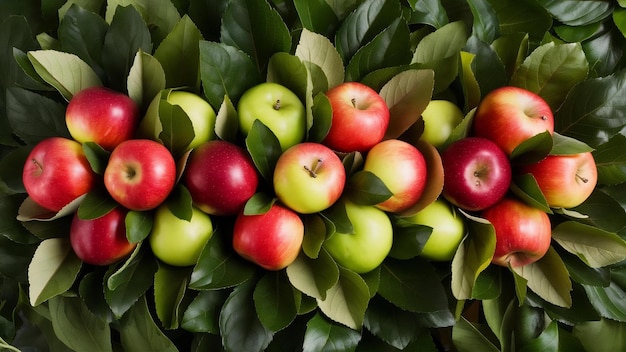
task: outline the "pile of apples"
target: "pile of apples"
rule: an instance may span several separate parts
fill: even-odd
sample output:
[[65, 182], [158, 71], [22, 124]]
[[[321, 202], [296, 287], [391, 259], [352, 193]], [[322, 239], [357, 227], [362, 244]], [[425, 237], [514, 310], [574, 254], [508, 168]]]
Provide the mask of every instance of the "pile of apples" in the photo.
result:
[[[418, 254], [431, 260], [450, 261], [466, 232], [463, 218], [457, 208], [492, 222], [497, 239], [493, 263], [501, 265], [525, 265], [542, 257], [550, 246], [551, 228], [548, 213], [518, 200], [510, 191], [513, 175], [532, 174], [550, 207], [571, 208], [583, 202], [595, 187], [597, 176], [592, 154], [550, 155], [537, 162], [516, 165], [511, 157], [517, 146], [541, 133], [555, 133], [552, 112], [546, 102], [534, 93], [515, 87], [503, 87], [488, 94], [475, 112], [469, 136], [450, 142], [451, 133], [464, 117], [452, 102], [433, 100], [422, 114], [424, 129], [420, 140], [438, 155], [434, 159], [405, 138], [386, 138], [391, 113], [379, 93], [359, 82], [345, 82], [325, 92], [332, 109], [332, 121], [320, 142], [312, 142], [307, 135], [307, 111], [298, 96], [282, 85], [266, 82], [251, 88], [242, 95], [237, 104], [238, 130], [236, 140], [229, 141], [216, 138], [216, 113], [204, 99], [190, 92], [172, 90], [155, 97], [143, 116], [130, 97], [103, 87], [90, 87], [74, 95], [67, 107], [66, 122], [71, 138], [53, 137], [36, 144], [24, 165], [23, 181], [30, 200], [53, 215], [69, 211], [74, 216], [69, 233], [72, 247], [79, 259], [94, 265], [108, 265], [129, 256], [139, 243], [128, 240], [127, 228], [129, 213], [150, 213], [152, 222], [147, 240], [155, 257], [172, 266], [195, 266], [205, 244], [213, 236], [215, 218], [233, 218], [232, 247], [239, 255], [268, 270], [280, 270], [291, 264], [302, 250], [306, 232], [333, 216], [347, 220], [334, 228], [318, 243], [343, 267], [363, 274], [379, 266], [387, 256], [406, 259]], [[163, 99], [186, 113], [193, 128], [193, 139], [177, 154], [163, 141], [173, 137], [167, 134], [159, 103]], [[101, 189], [118, 205], [101, 217], [83, 220], [76, 209], [87, 193]], [[430, 235], [417, 251], [406, 251], [412, 240], [393, 232], [397, 219], [431, 228]], [[249, 136], [266, 129], [276, 143], [264, 147], [278, 149], [276, 160], [254, 158], [246, 147]], [[169, 202], [180, 186], [189, 193], [193, 205], [188, 217], [176, 213]], [[95, 150], [107, 157], [103, 167], [96, 166], [88, 155]], [[433, 179], [432, 168], [441, 168], [441, 172]]]

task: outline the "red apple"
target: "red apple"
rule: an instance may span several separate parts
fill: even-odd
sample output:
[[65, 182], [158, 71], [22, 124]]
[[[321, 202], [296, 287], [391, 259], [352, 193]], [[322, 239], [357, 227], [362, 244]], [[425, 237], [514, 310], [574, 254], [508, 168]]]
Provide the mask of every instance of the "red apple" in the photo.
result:
[[164, 201], [173, 189], [177, 177], [176, 164], [169, 150], [161, 144], [155, 141], [144, 139], [131, 139], [123, 142], [115, 148], [111, 154], [104, 173], [104, 184], [112, 198], [128, 209], [141, 211], [154, 209]]
[[95, 142], [103, 148], [110, 151], [122, 142], [133, 137], [139, 121], [139, 111], [135, 102], [128, 95], [103, 87], [91, 87], [80, 91], [70, 99], [66, 112], [66, 123], [69, 131], [73, 138], [81, 143], [88, 142]]
[[492, 262], [496, 265], [517, 267], [532, 263], [543, 257], [550, 247], [551, 239], [551, 224], [547, 213], [515, 199], [507, 197], [481, 213], [481, 217], [489, 221], [494, 226], [496, 239], [496, 246]]
[[90, 191], [96, 182], [96, 175], [92, 170], [80, 143], [69, 139], [58, 137], [52, 137], [39, 142], [32, 150], [26, 160], [23, 170], [22, 178], [26, 191], [32, 200], [41, 206], [56, 213], [76, 198]]
[[546, 101], [535, 93], [522, 88], [510, 86], [504, 86], [496, 89], [487, 94], [481, 101], [475, 113], [472, 123], [472, 131], [475, 136], [487, 138], [495, 142], [507, 155], [511, 155], [512, 151], [524, 141], [536, 135], [547, 131], [552, 135], [554, 131], [554, 120], [552, 110]]
[[263, 214], [249, 215], [239, 214], [235, 222], [233, 232], [233, 246], [236, 252], [244, 258], [268, 270], [281, 270], [293, 262], [299, 254], [304, 234], [304, 225], [298, 214], [287, 208], [277, 204], [273, 204], [269, 211]]
[[255, 193], [259, 182], [257, 172], [252, 160], [246, 150], [230, 142], [218, 140], [212, 140], [202, 144], [192, 151], [186, 166], [186, 170], [183, 178], [195, 205], [204, 212], [214, 215], [233, 215], [238, 213]]
[[281, 154], [276, 164], [273, 176], [273, 184], [276, 195], [281, 202], [296, 212], [307, 214], [319, 212], [329, 207], [336, 202], [343, 192], [346, 179], [346, 173], [342, 161], [330, 148], [318, 143], [301, 143], [293, 146]]
[[86, 220], [81, 219], [75, 214], [70, 227], [70, 239], [71, 245], [75, 253], [83, 262], [94, 265], [106, 265], [114, 263], [127, 256], [135, 249], [136, 244], [129, 242], [126, 236], [125, 217], [128, 211], [121, 207], [116, 207], [108, 213], [98, 218]]
[[444, 172], [444, 180], [443, 195], [450, 202], [465, 210], [476, 211], [484, 209], [494, 204], [504, 197], [508, 190], [511, 182], [512, 174], [510, 162], [504, 152], [493, 142], [487, 139], [475, 137], [467, 137], [453, 143], [441, 154]]
[[549, 206], [554, 207], [570, 208], [578, 206], [586, 200], [592, 193], [597, 183], [598, 178], [596, 164], [593, 156], [591, 152], [585, 152], [571, 155], [551, 155], [536, 163], [525, 165], [520, 168], [519, 172], [532, 174], [536, 180]]
[[332, 120], [330, 130], [322, 143], [337, 151], [344, 152], [351, 152], [355, 151], [364, 152], [368, 150], [383, 139], [389, 123], [390, 113], [385, 101], [375, 90], [359, 82], [346, 82], [330, 89], [326, 93], [332, 108]]
[[390, 212], [400, 212], [409, 208], [419, 200], [424, 190], [427, 179], [427, 170], [425, 158], [419, 150], [414, 146], [406, 142], [395, 139], [390, 139], [379, 143], [372, 147], [366, 156], [364, 164], [363, 170], [371, 172], [383, 181], [392, 194], [390, 198], [376, 205], [379, 209]]

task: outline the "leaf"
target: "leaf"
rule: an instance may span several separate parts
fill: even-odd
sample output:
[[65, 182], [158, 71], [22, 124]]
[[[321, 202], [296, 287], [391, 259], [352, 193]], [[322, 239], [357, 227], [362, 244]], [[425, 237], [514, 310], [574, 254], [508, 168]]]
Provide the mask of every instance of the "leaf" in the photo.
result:
[[33, 235], [24, 227], [22, 223], [17, 220], [15, 216], [18, 210], [19, 206], [23, 201], [24, 197], [22, 194], [16, 194], [14, 195], [6, 195], [0, 196], [0, 235], [14, 242], [22, 244], [33, 244], [39, 242], [38, 238]]
[[129, 242], [134, 243], [138, 243], [142, 241], [147, 238], [151, 231], [153, 226], [153, 215], [151, 212], [141, 211], [129, 211], [125, 218], [126, 236]]
[[278, 159], [282, 152], [278, 139], [268, 127], [264, 125], [261, 121], [257, 119], [253, 123], [252, 127], [249, 132], [245, 140], [247, 149], [250, 154], [257, 169], [265, 180], [272, 184], [274, 168]]
[[439, 0], [413, 0], [409, 2], [413, 8], [413, 12], [411, 16], [411, 23], [419, 23], [426, 24], [438, 29], [449, 23], [449, 19], [445, 9]]
[[484, 333], [466, 318], [462, 316], [452, 329], [452, 338], [455, 345], [460, 352], [470, 352], [475, 351], [496, 352], [500, 350]]
[[586, 350], [595, 350], [600, 351], [605, 350], [616, 349], [620, 350], [626, 348], [626, 334], [624, 333], [625, 323], [608, 319], [602, 319], [595, 321], [586, 321], [575, 325], [573, 328], [572, 334], [581, 341]]
[[626, 156], [623, 152], [626, 147], [626, 136], [621, 134], [617, 134], [607, 142], [599, 146], [593, 153], [594, 161], [595, 159], [598, 175], [598, 184], [613, 185], [626, 182]]
[[229, 97], [225, 96], [218, 111], [216, 115], [216, 119], [215, 132], [218, 137], [223, 140], [233, 142], [236, 140], [239, 124], [238, 115], [233, 103]]
[[129, 311], [120, 321], [120, 336], [122, 348], [128, 352], [141, 352], [147, 349], [156, 352], [174, 352], [178, 351], [176, 346], [160, 329], [154, 321], [150, 313], [145, 296], [143, 296]]
[[517, 163], [533, 163], [541, 160], [550, 153], [553, 145], [552, 135], [548, 130], [537, 134], [525, 140], [521, 143], [511, 152], [510, 159]]
[[58, 296], [50, 300], [49, 304], [50, 312], [50, 318], [56, 336], [66, 345], [70, 348], [77, 351], [101, 351], [103, 352], [112, 351], [111, 336], [111, 332], [107, 322], [91, 313], [87, 308], [80, 298]]
[[22, 221], [22, 222], [35, 220], [40, 221], [52, 221], [74, 214], [84, 198], [85, 198], [85, 194], [77, 198], [62, 208], [59, 212], [55, 213], [47, 209], [42, 207], [38, 204], [30, 197], [26, 197], [18, 209], [17, 220]]
[[552, 235], [555, 240], [566, 250], [576, 255], [588, 265], [593, 268], [602, 267], [620, 262], [626, 259], [626, 242], [616, 234], [587, 225], [572, 221], [567, 221], [557, 225], [553, 230]]
[[180, 305], [185, 295], [187, 284], [189, 280], [190, 268], [186, 267], [173, 267], [159, 262], [158, 269], [154, 276], [154, 290], [155, 306], [158, 318], [165, 329], [177, 329], [179, 326]]
[[173, 29], [180, 20], [180, 15], [176, 7], [174, 6], [175, 2], [164, 0], [108, 0], [107, 3], [105, 18], [108, 23], [113, 22], [120, 7], [130, 7], [130, 5], [138, 11], [150, 30], [151, 35], [155, 43], [160, 43]]
[[81, 201], [77, 211], [77, 216], [81, 219], [86, 220], [98, 218], [106, 214], [119, 205], [109, 194], [105, 188], [101, 186], [98, 186], [93, 188], [90, 192], [85, 195], [83, 200]]
[[298, 96], [305, 106], [307, 129], [312, 125], [312, 113], [311, 109], [313, 104], [313, 99], [312, 92], [313, 88], [309, 73], [305, 65], [299, 57], [284, 52], [280, 52], [273, 55], [269, 60], [267, 72], [267, 81], [277, 83], [287, 88]]
[[459, 65], [459, 75], [463, 90], [463, 95], [466, 101], [464, 109], [470, 111], [476, 108], [480, 102], [481, 94], [481, 89], [473, 68], [476, 55], [462, 50], [460, 54], [461, 59]]
[[517, 69], [508, 84], [529, 90], [539, 95], [549, 104], [553, 111], [557, 110], [565, 100], [568, 93], [575, 85], [586, 79], [589, 69], [585, 54], [580, 43], [557, 44], [550, 42], [539, 47], [532, 52]]
[[513, 181], [510, 188], [513, 193], [527, 204], [546, 212], [547, 213], [552, 214], [553, 213], [535, 178], [532, 174], [518, 174], [513, 177]]
[[83, 264], [74, 253], [70, 245], [69, 238], [52, 238], [41, 242], [35, 252], [28, 268], [29, 294], [29, 301], [32, 306], [36, 306], [68, 290], [74, 282]]
[[[491, 46], [475, 37], [470, 37], [467, 42], [464, 50], [475, 55], [471, 64], [471, 69], [475, 78], [479, 85], [481, 95], [484, 96], [494, 89], [506, 85], [508, 78], [506, 75], [506, 70], [504, 65], [494, 50]], [[472, 108], [472, 105], [467, 108]]]
[[[176, 24], [159, 45], [155, 51], [154, 56], [161, 64], [165, 73], [166, 83], [166, 87], [188, 87], [192, 90], [197, 90], [199, 83], [199, 43], [203, 36], [188, 15], [184, 15], [180, 21]], [[184, 65], [181, 65], [181, 58], [185, 59]]]
[[302, 252], [308, 257], [312, 259], [318, 258], [323, 244], [329, 232], [323, 218], [318, 214], [308, 214], [303, 217], [304, 227], [304, 237], [302, 245]]
[[110, 152], [101, 147], [94, 142], [83, 142], [82, 147], [83, 151], [89, 163], [91, 168], [95, 173], [99, 175], [103, 175], [107, 165], [110, 154]]
[[469, 8], [474, 18], [472, 25], [472, 35], [486, 43], [491, 43], [495, 38], [499, 36], [499, 24], [496, 12], [489, 2], [482, 1], [470, 0], [468, 2]]
[[316, 259], [312, 259], [303, 254], [299, 254], [295, 261], [287, 267], [286, 272], [291, 283], [294, 287], [307, 295], [320, 300], [325, 300], [331, 287], [335, 286], [338, 282], [340, 273], [337, 265], [329, 254], [323, 248]]
[[74, 94], [86, 88], [96, 86], [102, 86], [102, 82], [93, 69], [76, 55], [53, 50], [37, 50], [28, 52], [28, 57], [35, 69], [42, 79], [59, 91], [68, 102]]
[[336, 324], [326, 319], [323, 315], [317, 313], [306, 323], [306, 330], [303, 343], [303, 352], [354, 351], [362, 337], [360, 333], [342, 325]]
[[235, 0], [229, 2], [222, 17], [221, 36], [221, 42], [226, 45], [233, 46], [248, 54], [256, 65], [259, 74], [265, 71], [270, 57], [277, 52], [289, 52], [291, 47], [291, 36], [289, 30], [278, 13], [269, 4], [266, 0], [258, 1]]
[[228, 296], [228, 292], [224, 290], [209, 290], [199, 292], [197, 295], [184, 312], [181, 324], [182, 328], [188, 331], [195, 332], [205, 332], [213, 334], [219, 334], [219, 326], [218, 322], [219, 318], [219, 314], [223, 304]]
[[270, 210], [272, 206], [278, 199], [273, 196], [263, 192], [258, 192], [253, 195], [246, 203], [243, 210], [243, 215], [257, 215], [264, 214]]
[[128, 75], [127, 84], [128, 94], [139, 107], [147, 107], [152, 101], [166, 86], [166, 82], [165, 73], [162, 66], [158, 60], [154, 57], [140, 49], [139, 49], [136, 54]]
[[562, 135], [554, 131], [553, 136], [553, 145], [549, 155], [570, 155], [579, 153], [590, 152], [595, 150], [589, 146], [585, 143], [573, 138]]
[[346, 185], [345, 191], [350, 200], [357, 204], [364, 205], [374, 205], [382, 202], [390, 198], [393, 194], [387, 187], [381, 179], [369, 171], [361, 170], [352, 175]]
[[192, 220], [194, 206], [192, 197], [187, 187], [181, 183], [178, 183], [168, 197], [167, 201], [165, 204], [168, 208], [172, 214], [174, 214], [177, 218], [188, 221]]
[[429, 226], [414, 223], [399, 216], [392, 216], [393, 233], [394, 240], [388, 256], [395, 259], [408, 259], [413, 258], [419, 255], [428, 239], [433, 232], [433, 228]]
[[553, 0], [542, 0], [538, 2], [547, 9], [551, 15], [563, 23], [574, 26], [578, 26], [600, 21], [610, 15], [613, 6], [607, 2], [592, 2], [572, 0], [563, 1]]
[[498, 56], [502, 61], [506, 69], [507, 76], [512, 76], [516, 69], [520, 66], [527, 56], [529, 45], [529, 37], [527, 33], [519, 32], [509, 34], [500, 36], [493, 41], [491, 45]]
[[310, 142], [316, 142], [321, 143], [329, 132], [332, 122], [332, 107], [328, 98], [325, 94], [319, 93], [313, 98], [312, 115], [313, 119], [312, 124], [307, 132], [306, 140]]
[[297, 316], [299, 305], [299, 292], [294, 289], [289, 282], [284, 271], [279, 271], [275, 272], [266, 272], [264, 276], [260, 279], [255, 288], [253, 294], [254, 303], [258, 318], [265, 327], [271, 331], [279, 331], [289, 326]]
[[313, 32], [304, 28], [300, 36], [300, 40], [295, 50], [295, 55], [301, 59], [309, 69], [311, 75], [315, 80], [317, 69], [319, 69], [324, 76], [326, 83], [325, 87], [318, 86], [319, 89], [313, 91], [313, 96], [320, 92], [324, 92], [344, 82], [344, 66], [340, 54], [327, 37]]
[[[24, 283], [28, 282], [28, 271], [29, 263], [31, 263], [36, 249], [35, 245], [24, 245], [13, 241], [4, 236], [0, 236], [0, 273], [7, 278]], [[26, 301], [26, 297], [22, 300]]]
[[370, 302], [365, 317], [364, 324], [367, 330], [390, 345], [400, 350], [404, 350], [413, 341], [417, 339], [422, 328], [419, 324], [416, 314], [405, 311], [393, 305], [379, 296], [375, 296]]
[[340, 22], [332, 7], [325, 0], [318, 0], [314, 1], [310, 0], [295, 0], [294, 5], [298, 14], [298, 17], [302, 23], [303, 29], [302, 35], [307, 35], [306, 32], [311, 33], [320, 33], [321, 36], [328, 38], [332, 38]]
[[176, 159], [188, 151], [189, 145], [195, 136], [193, 125], [190, 118], [180, 105], [171, 104], [166, 99], [162, 98], [159, 103], [158, 110], [158, 116], [163, 130], [159, 133], [159, 138]]
[[594, 190], [590, 196], [580, 205], [570, 210], [577, 212], [577, 213], [586, 215], [586, 217], [576, 217], [579, 222], [594, 226], [601, 229], [611, 232], [619, 232], [623, 230], [626, 225], [626, 218], [624, 215], [624, 208], [622, 208], [616, 200], [607, 194], [598, 190]]
[[535, 46], [543, 39], [545, 34], [549, 31], [553, 24], [553, 19], [543, 6], [538, 1], [530, 0], [488, 0], [489, 4], [493, 7], [497, 16], [501, 36], [518, 33], [526, 33], [531, 44]]
[[536, 262], [520, 267], [512, 268], [513, 271], [522, 277], [527, 280], [527, 286], [543, 299], [557, 306], [564, 307], [570, 307], [572, 303], [570, 292], [573, 288], [566, 268], [562, 260], [552, 246], [548, 251], [545, 256]]
[[445, 25], [424, 37], [417, 45], [411, 61], [413, 63], [427, 63], [455, 56], [460, 52], [465, 45], [469, 36], [468, 30], [465, 24], [461, 21], [456, 21]]
[[319, 308], [326, 316], [333, 320], [353, 329], [358, 330], [362, 326], [370, 295], [368, 286], [362, 278], [357, 274], [349, 270], [339, 267], [339, 280], [328, 291], [325, 299], [317, 299]]
[[607, 287], [597, 286], [583, 285], [587, 297], [595, 309], [602, 317], [622, 322], [626, 322], [626, 303], [622, 298], [626, 293], [623, 287], [621, 287], [616, 282], [612, 281]]

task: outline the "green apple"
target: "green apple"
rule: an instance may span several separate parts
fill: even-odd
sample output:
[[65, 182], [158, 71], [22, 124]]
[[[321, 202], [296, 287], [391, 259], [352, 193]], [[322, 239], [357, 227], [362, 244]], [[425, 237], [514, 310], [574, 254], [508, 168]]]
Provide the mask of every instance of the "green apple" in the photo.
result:
[[239, 120], [239, 127], [243, 134], [247, 135], [251, 129], [255, 120], [258, 120], [271, 130], [278, 139], [283, 151], [296, 144], [300, 143], [305, 138], [306, 124], [305, 108], [299, 97], [287, 88], [279, 84], [271, 82], [265, 82], [248, 89], [241, 97], [238, 103], [237, 109]]
[[447, 261], [452, 259], [465, 234], [465, 223], [463, 217], [456, 211], [454, 206], [442, 199], [438, 199], [420, 211], [413, 215], [404, 219], [412, 223], [428, 226], [432, 228], [431, 234], [419, 255], [423, 257], [436, 261]]
[[193, 206], [191, 220], [189, 221], [179, 218], [173, 214], [167, 205], [163, 204], [156, 209], [152, 231], [149, 236], [149, 242], [154, 255], [160, 260], [170, 265], [177, 266], [190, 266], [196, 264], [203, 248], [213, 233], [213, 225], [210, 216]]
[[438, 148], [442, 147], [456, 126], [463, 120], [464, 116], [459, 107], [455, 104], [446, 100], [431, 100], [425, 109], [422, 113], [422, 118], [424, 122], [424, 130], [421, 139], [429, 143]]
[[[216, 113], [210, 104], [205, 100], [199, 96], [193, 93], [185, 91], [171, 90], [167, 95], [166, 101], [170, 104], [180, 106], [190, 119], [192, 124], [195, 136], [188, 146], [189, 149], [194, 148], [206, 141], [215, 139], [215, 133]], [[159, 116], [159, 104], [163, 98], [163, 94], [158, 94], [152, 101], [148, 107], [146, 113], [139, 126], [139, 137], [156, 140], [163, 129]]]
[[360, 205], [344, 200], [343, 202], [348, 218], [352, 222], [353, 233], [344, 233], [336, 232], [324, 242], [323, 246], [335, 260], [338, 264], [357, 273], [366, 273], [376, 268], [382, 263], [389, 253], [391, 249], [393, 240], [393, 231], [391, 222], [387, 214], [383, 211], [373, 206], [367, 205]]

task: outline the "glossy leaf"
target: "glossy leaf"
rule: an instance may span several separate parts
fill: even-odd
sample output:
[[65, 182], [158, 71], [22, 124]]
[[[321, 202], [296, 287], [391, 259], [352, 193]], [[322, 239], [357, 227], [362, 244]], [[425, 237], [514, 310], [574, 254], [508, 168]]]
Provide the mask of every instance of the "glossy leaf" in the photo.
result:
[[310, 142], [322, 142], [328, 133], [332, 122], [332, 108], [329, 99], [323, 93], [319, 93], [313, 98], [312, 117], [313, 117], [312, 126], [309, 128], [306, 140]]
[[83, 142], [82, 147], [83, 151], [88, 160], [92, 170], [99, 175], [103, 175], [110, 155], [110, 152], [101, 147], [94, 142]]
[[361, 335], [356, 331], [347, 327], [332, 322], [328, 320], [322, 315], [317, 313], [307, 322], [307, 326], [303, 344], [303, 352], [355, 351], [358, 344], [361, 339]]
[[188, 306], [184, 313], [182, 318], [181, 327], [188, 331], [197, 332], [205, 332], [213, 334], [219, 334], [219, 313], [227, 297], [227, 292], [223, 290], [208, 290], [206, 291], [201, 291]]
[[[155, 50], [154, 56], [161, 64], [165, 74], [167, 87], [188, 87], [192, 90], [197, 90], [199, 83], [199, 43], [202, 38], [200, 31], [195, 25], [189, 16], [185, 15], [171, 30]], [[180, 58], [185, 58], [185, 63], [181, 65]]]
[[364, 280], [357, 274], [349, 270], [339, 267], [339, 280], [328, 291], [325, 299], [318, 299], [318, 305], [321, 311], [329, 318], [346, 326], [356, 330], [362, 326], [370, 296], [368, 287]]
[[164, 0], [108, 0], [106, 9], [105, 18], [108, 24], [115, 20], [115, 16], [119, 10], [119, 7], [133, 7], [138, 11], [150, 30], [153, 39], [155, 43], [160, 43], [166, 35], [172, 31], [175, 26], [180, 20], [180, 16], [172, 1]]
[[494, 9], [488, 1], [476, 0], [469, 0], [468, 2], [469, 8], [474, 18], [472, 25], [472, 35], [486, 43], [491, 43], [499, 34], [500, 27], [497, 15]]
[[330, 289], [337, 284], [340, 274], [339, 268], [327, 251], [322, 248], [317, 258], [312, 259], [301, 253], [294, 262], [287, 267], [286, 272], [291, 283], [294, 287], [307, 295], [315, 298], [319, 300], [323, 300], [327, 299], [327, 294]]
[[429, 226], [414, 223], [401, 217], [396, 217], [391, 217], [393, 229], [394, 240], [388, 256], [395, 259], [408, 259], [416, 257], [421, 251], [432, 233], [433, 228]]
[[128, 94], [139, 107], [147, 107], [160, 92], [166, 87], [166, 79], [164, 70], [160, 62], [154, 57], [140, 49], [136, 54], [129, 72], [127, 83]]
[[475, 37], [470, 37], [467, 42], [466, 46], [464, 50], [475, 55], [471, 64], [471, 69], [474, 74], [474, 77], [479, 84], [481, 96], [484, 96], [492, 90], [507, 84], [506, 68], [494, 50], [491, 46]]
[[426, 63], [454, 56], [459, 53], [464, 46], [469, 36], [468, 30], [465, 24], [459, 20], [448, 24], [427, 35], [418, 43], [412, 58], [412, 63]]
[[588, 199], [577, 207], [570, 209], [587, 216], [577, 221], [611, 232], [620, 232], [626, 225], [626, 218], [624, 215], [624, 211], [625, 211], [617, 201], [609, 195], [598, 190], [594, 190]]
[[183, 267], [173, 267], [159, 262], [158, 269], [154, 276], [154, 293], [156, 313], [163, 327], [167, 329], [178, 329], [180, 318], [182, 316], [181, 307], [181, 303], [184, 298], [191, 268]]
[[368, 171], [361, 170], [351, 176], [345, 190], [349, 199], [357, 204], [366, 205], [374, 205], [382, 202], [390, 198], [393, 194], [387, 187], [382, 180], [372, 173]]
[[319, 0], [295, 0], [294, 3], [299, 18], [302, 22], [303, 28], [303, 35], [305, 32], [312, 33], [319, 33], [329, 38], [333, 37], [336, 30], [339, 25], [339, 20], [332, 7], [328, 3], [327, 1]]
[[499, 23], [499, 28], [501, 35], [517, 33], [527, 33], [530, 41], [532, 45], [537, 45], [543, 38], [546, 33], [553, 24], [553, 19], [543, 6], [540, 5], [537, 1], [531, 0], [487, 0], [495, 11], [497, 15]]
[[529, 45], [529, 38], [528, 33], [518, 32], [500, 36], [493, 41], [491, 45], [498, 56], [502, 61], [506, 69], [506, 74], [510, 77], [526, 58], [528, 53]]
[[480, 101], [481, 93], [481, 89], [474, 70], [476, 55], [466, 51], [462, 51], [460, 54], [461, 59], [459, 65], [459, 76], [463, 89], [463, 95], [465, 99], [464, 111], [470, 111], [476, 108]]
[[553, 230], [553, 238], [565, 249], [571, 253], [575, 254], [588, 265], [593, 268], [602, 267], [620, 262], [626, 259], [626, 242], [616, 234], [587, 225], [572, 221], [567, 221], [556, 226]]
[[295, 50], [295, 55], [301, 59], [309, 69], [314, 80], [316, 79], [314, 73], [317, 73], [315, 69], [319, 68], [325, 79], [326, 86], [317, 86], [319, 89], [312, 91], [315, 96], [318, 92], [323, 92], [344, 82], [344, 66], [340, 55], [334, 45], [328, 38], [309, 30], [304, 29], [300, 36], [300, 40]]
[[147, 350], [158, 352], [174, 352], [178, 350], [174, 344], [160, 329], [151, 316], [145, 296], [143, 296], [129, 311], [120, 321], [120, 336], [121, 344], [124, 350], [130, 352], [140, 352]]
[[304, 233], [304, 237], [302, 245], [302, 250], [305, 255], [312, 259], [318, 258], [320, 252], [323, 244], [327, 236], [328, 231], [325, 222], [319, 214], [307, 214], [303, 219], [305, 232]]
[[85, 195], [77, 211], [77, 216], [81, 219], [86, 220], [99, 218], [112, 210], [119, 205], [115, 200], [113, 200], [105, 188], [100, 186], [93, 189]]
[[524, 141], [516, 147], [511, 153], [510, 158], [517, 163], [531, 163], [539, 161], [549, 154], [552, 149], [553, 144], [552, 135], [547, 131], [535, 135]]
[[600, 21], [610, 15], [612, 5], [608, 2], [591, 2], [575, 0], [562, 1], [554, 0], [541, 0], [537, 1], [548, 10], [551, 14], [553, 16], [561, 22], [569, 25], [578, 26]]
[[17, 213], [18, 209], [24, 198], [24, 196], [20, 194], [13, 195], [0, 196], [0, 235], [14, 242], [22, 244], [34, 244], [39, 242], [37, 237], [32, 234], [16, 219], [15, 214]]
[[594, 161], [595, 159], [598, 175], [598, 184], [614, 185], [626, 182], [626, 156], [623, 152], [626, 147], [626, 137], [621, 134], [617, 134], [607, 142], [599, 146], [593, 153]]
[[191, 220], [193, 213], [193, 200], [191, 195], [187, 187], [181, 183], [178, 183], [174, 188], [170, 194], [165, 204], [172, 213], [173, 214], [180, 219], [188, 221], [192, 221]]
[[570, 155], [579, 153], [590, 152], [595, 150], [589, 146], [585, 143], [578, 140], [574, 138], [568, 137], [555, 132], [553, 135], [553, 145], [549, 155]]
[[452, 338], [455, 343], [455, 347], [461, 352], [483, 351], [488, 352], [495, 352], [500, 350], [486, 335], [478, 328], [464, 317], [461, 317], [457, 323], [452, 329]]
[[187, 151], [190, 142], [194, 139], [195, 135], [191, 120], [181, 106], [169, 103], [166, 99], [162, 98], [159, 102], [158, 109], [159, 119], [161, 123], [162, 129], [158, 137], [168, 149], [176, 159]]
[[619, 72], [619, 63], [624, 53], [623, 42], [623, 38], [621, 34], [616, 31], [600, 31], [600, 32], [581, 43], [590, 64], [591, 74], [592, 77], [603, 77], [611, 75], [616, 72]]
[[258, 215], [263, 214], [269, 211], [274, 203], [278, 200], [271, 195], [263, 192], [258, 192], [251, 197], [246, 203], [243, 210], [243, 215]]
[[267, 272], [258, 282], [254, 290], [253, 297], [257, 315], [263, 326], [272, 331], [278, 331], [284, 329], [292, 323], [298, 313], [300, 300], [300, 293], [294, 289], [288, 280], [284, 271]]
[[271, 184], [273, 179], [274, 168], [278, 159], [282, 152], [278, 139], [270, 129], [259, 120], [255, 120], [245, 140], [247, 149], [250, 154], [257, 169], [265, 180]]
[[625, 333], [626, 323], [607, 319], [603, 319], [596, 321], [588, 321], [575, 325], [572, 332], [574, 336], [578, 338], [587, 350], [595, 350], [599, 351], [604, 350], [609, 350], [614, 348], [620, 350], [626, 348], [626, 335]]
[[449, 18], [440, 0], [413, 0], [409, 2], [413, 8], [413, 12], [411, 18], [411, 23], [421, 23], [426, 24], [438, 29], [449, 23]]
[[607, 287], [583, 285], [588, 298], [595, 309], [602, 317], [622, 322], [626, 322], [626, 302], [620, 298], [626, 294], [626, 290], [616, 283], [612, 281]]
[[376, 295], [370, 302], [365, 317], [364, 325], [370, 332], [390, 345], [400, 350], [404, 349], [419, 336], [419, 332], [422, 327], [419, 324], [416, 314], [401, 309]]
[[138, 243], [147, 238], [150, 233], [152, 229], [153, 223], [153, 215], [151, 212], [141, 211], [129, 211], [125, 217], [126, 235], [127, 239], [132, 243]]
[[513, 177], [513, 181], [511, 185], [511, 191], [518, 197], [526, 203], [544, 211], [551, 215], [552, 211], [545, 198], [535, 178], [532, 174], [518, 174]]
[[216, 116], [215, 133], [220, 139], [231, 142], [235, 142], [239, 126], [238, 116], [234, 104], [228, 95], [226, 95], [223, 100], [219, 109], [217, 112]]

